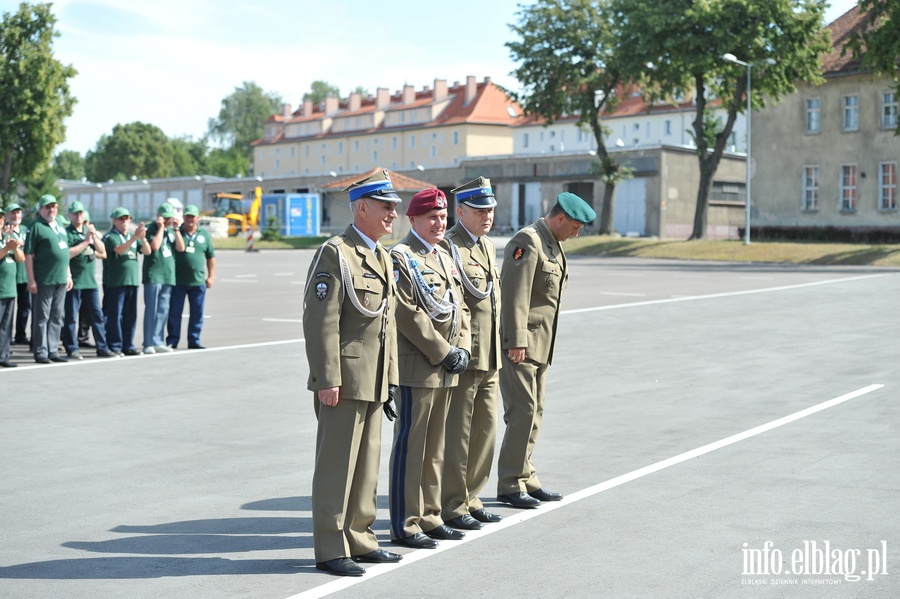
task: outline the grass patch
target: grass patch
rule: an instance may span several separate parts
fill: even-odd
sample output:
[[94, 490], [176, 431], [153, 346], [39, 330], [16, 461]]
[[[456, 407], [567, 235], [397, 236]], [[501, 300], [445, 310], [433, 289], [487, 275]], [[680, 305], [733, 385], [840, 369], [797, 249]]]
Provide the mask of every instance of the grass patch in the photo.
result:
[[900, 244], [874, 245], [834, 243], [754, 242], [747, 246], [741, 241], [694, 241], [635, 239], [606, 236], [586, 236], [567, 241], [564, 245], [566, 252], [573, 255], [618, 256], [690, 260], [799, 264], [900, 267]]

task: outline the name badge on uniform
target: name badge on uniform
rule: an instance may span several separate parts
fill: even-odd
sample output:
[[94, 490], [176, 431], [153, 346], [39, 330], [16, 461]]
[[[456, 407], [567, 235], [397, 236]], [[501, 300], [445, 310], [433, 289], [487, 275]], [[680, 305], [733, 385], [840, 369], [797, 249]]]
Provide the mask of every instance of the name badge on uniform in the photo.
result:
[[162, 256], [166, 258], [170, 257], [172, 254], [169, 248], [167, 247], [163, 247], [162, 252]]
[[190, 246], [185, 249], [186, 253], [195, 253], [195, 248], [192, 246]]
[[199, 243], [203, 243], [205, 240], [204, 236], [201, 235], [197, 237], [197, 242]]
[[58, 242], [58, 246], [60, 249], [64, 249], [68, 247], [67, 242], [62, 240]]
[[136, 256], [136, 255], [133, 251], [129, 250], [126, 255], [128, 259], [137, 259]]

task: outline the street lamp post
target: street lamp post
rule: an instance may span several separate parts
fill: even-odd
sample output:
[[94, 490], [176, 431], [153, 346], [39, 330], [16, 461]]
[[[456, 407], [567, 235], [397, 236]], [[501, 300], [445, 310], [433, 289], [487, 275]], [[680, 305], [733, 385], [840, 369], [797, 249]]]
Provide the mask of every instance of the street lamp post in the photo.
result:
[[[745, 222], [744, 245], [750, 245], [750, 219], [751, 197], [751, 116], [752, 112], [751, 91], [751, 69], [752, 63], [739, 60], [733, 54], [727, 53], [720, 56], [723, 60], [737, 64], [741, 66], [745, 66], [747, 70], [747, 99], [746, 132], [747, 143], [746, 154], [746, 178], [745, 191], [746, 195], [745, 206]], [[771, 65], [775, 63], [774, 59], [768, 58], [764, 62]]]

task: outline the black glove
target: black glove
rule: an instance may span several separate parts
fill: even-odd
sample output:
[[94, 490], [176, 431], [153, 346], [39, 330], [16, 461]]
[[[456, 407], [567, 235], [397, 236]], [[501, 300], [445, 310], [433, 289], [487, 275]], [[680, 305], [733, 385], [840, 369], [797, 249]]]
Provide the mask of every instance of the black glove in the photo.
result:
[[383, 405], [383, 410], [389, 421], [393, 421], [397, 418], [397, 414], [394, 408], [393, 402], [394, 400], [397, 387], [396, 385], [388, 385], [388, 399]]
[[457, 374], [466, 370], [470, 356], [467, 350], [451, 346], [451, 350], [441, 363], [450, 373]]

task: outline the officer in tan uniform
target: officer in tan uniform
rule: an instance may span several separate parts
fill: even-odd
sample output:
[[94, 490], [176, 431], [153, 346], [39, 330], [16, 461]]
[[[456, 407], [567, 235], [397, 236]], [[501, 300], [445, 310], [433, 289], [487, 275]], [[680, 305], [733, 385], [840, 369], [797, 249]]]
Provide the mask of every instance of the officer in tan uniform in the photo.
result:
[[543, 489], [531, 459], [543, 416], [547, 369], [551, 362], [556, 335], [560, 300], [567, 281], [566, 258], [560, 242], [577, 236], [582, 227], [596, 219], [596, 214], [589, 204], [574, 194], [566, 192], [558, 195], [556, 203], [546, 216], [517, 232], [506, 246], [501, 273], [503, 311], [501, 315], [501, 332], [503, 355], [500, 383], [506, 426], [498, 460], [498, 499], [517, 508], [534, 508], [544, 501], [559, 501], [563, 495]]
[[376, 498], [381, 444], [382, 406], [390, 419], [393, 415], [390, 400], [398, 383], [397, 342], [395, 322], [396, 292], [389, 255], [377, 240], [391, 233], [399, 199], [385, 170], [348, 186], [353, 222], [344, 233], [329, 239], [318, 251], [308, 273], [304, 299], [303, 327], [310, 373], [308, 387], [313, 393], [318, 424], [315, 466], [312, 489], [312, 503], [316, 568], [336, 575], [360, 576], [366, 571], [354, 562], [378, 563], [399, 561], [402, 556], [380, 549], [372, 527], [376, 517]]
[[444, 525], [441, 515], [441, 481], [444, 456], [444, 434], [451, 387], [457, 384], [458, 374], [466, 369], [470, 353], [469, 324], [457, 271], [449, 254], [438, 245], [443, 239], [446, 228], [447, 204], [445, 193], [436, 189], [427, 189], [413, 196], [407, 211], [412, 230], [391, 252], [398, 291], [397, 317], [400, 388], [390, 465], [390, 497], [391, 537], [395, 543], [412, 548], [435, 548], [436, 540], [460, 539], [465, 535]]
[[445, 457], [442, 484], [442, 517], [448, 526], [459, 529], [477, 530], [482, 528], [482, 523], [499, 522], [502, 516], [486, 511], [478, 495], [487, 484], [493, 460], [496, 435], [498, 394], [498, 371], [500, 364], [500, 280], [494, 243], [486, 236], [492, 227], [496, 202], [489, 179], [480, 177], [451, 191], [455, 194], [457, 222], [447, 233], [442, 244], [450, 252], [463, 284], [465, 301], [470, 313], [472, 348], [467, 370], [459, 375], [459, 382], [452, 392], [446, 427]]

